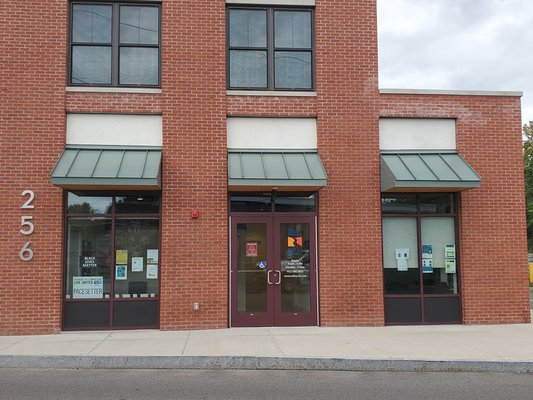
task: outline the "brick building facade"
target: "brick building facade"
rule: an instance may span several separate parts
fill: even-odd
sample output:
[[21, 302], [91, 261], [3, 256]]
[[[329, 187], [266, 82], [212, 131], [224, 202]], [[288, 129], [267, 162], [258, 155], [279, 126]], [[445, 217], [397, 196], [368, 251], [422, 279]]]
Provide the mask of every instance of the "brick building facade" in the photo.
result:
[[[517, 323], [530, 322], [519, 93], [500, 93], [378, 90], [376, 3], [372, 0], [353, 2], [333, 0], [84, 2], [80, 1], [18, 2], [7, 0], [4, 5], [1, 161], [1, 197], [5, 211], [1, 240], [6, 265], [0, 271], [0, 334], [48, 333], [76, 329], [158, 328], [164, 330], [267, 325], [375, 326], [402, 323]], [[403, 183], [395, 159], [429, 168], [435, 157], [456, 172], [449, 179], [434, 171], [432, 179], [414, 177]], [[397, 178], [392, 188], [384, 189], [384, 169]], [[410, 249], [404, 262], [393, 251]], [[276, 176], [268, 170], [280, 167], [279, 159], [286, 165]], [[143, 156], [140, 176], [133, 173]], [[151, 165], [157, 174], [147, 178]]]

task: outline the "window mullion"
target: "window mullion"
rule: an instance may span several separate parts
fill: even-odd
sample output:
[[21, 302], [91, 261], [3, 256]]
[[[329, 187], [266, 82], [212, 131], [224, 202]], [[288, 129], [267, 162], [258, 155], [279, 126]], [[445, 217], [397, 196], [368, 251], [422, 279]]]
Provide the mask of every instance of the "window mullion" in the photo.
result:
[[267, 11], [267, 89], [271, 90], [275, 89], [275, 77], [274, 60], [275, 56], [274, 33], [274, 9], [270, 7]]
[[112, 86], [119, 86], [119, 47], [120, 43], [119, 39], [120, 27], [120, 14], [119, 12], [120, 4], [116, 2], [113, 6], [112, 21]]

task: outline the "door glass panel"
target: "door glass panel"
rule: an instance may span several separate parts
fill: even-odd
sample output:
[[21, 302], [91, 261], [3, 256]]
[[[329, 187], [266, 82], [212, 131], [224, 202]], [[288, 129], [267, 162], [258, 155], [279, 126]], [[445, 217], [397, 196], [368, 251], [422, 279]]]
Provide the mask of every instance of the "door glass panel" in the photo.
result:
[[266, 224], [262, 223], [237, 224], [237, 311], [246, 313], [267, 312], [267, 233]]
[[457, 273], [454, 217], [422, 217], [421, 222], [422, 250], [422, 257], [424, 285], [424, 293], [429, 294], [435, 293], [442, 294], [457, 294]]
[[385, 217], [383, 220], [383, 254], [384, 276], [384, 289], [386, 294], [416, 294], [420, 293], [420, 280], [418, 262], [417, 229], [416, 217]]
[[280, 262], [281, 280], [280, 284], [281, 298], [281, 312], [291, 312], [295, 313], [304, 312], [309, 312], [311, 304], [310, 272], [311, 261], [310, 248], [310, 240], [309, 223], [303, 223], [289, 224], [283, 223], [280, 226]]

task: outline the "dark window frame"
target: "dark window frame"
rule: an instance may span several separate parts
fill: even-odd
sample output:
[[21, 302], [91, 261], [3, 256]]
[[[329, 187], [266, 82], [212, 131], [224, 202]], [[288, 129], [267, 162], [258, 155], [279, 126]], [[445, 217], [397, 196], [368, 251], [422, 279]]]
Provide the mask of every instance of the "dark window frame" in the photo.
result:
[[[462, 297], [461, 266], [461, 248], [460, 231], [459, 227], [461, 219], [460, 215], [460, 203], [461, 201], [460, 192], [445, 192], [441, 194], [453, 194], [453, 211], [442, 213], [437, 213], [423, 212], [421, 208], [422, 203], [421, 196], [437, 194], [440, 192], [402, 192], [400, 193], [381, 193], [381, 200], [389, 195], [414, 195], [416, 200], [416, 212], [404, 211], [406, 212], [385, 212], [381, 210], [382, 224], [384, 218], [396, 218], [407, 217], [416, 219], [417, 238], [418, 268], [420, 283], [420, 289], [418, 293], [402, 294], [387, 293], [385, 289], [385, 274], [384, 267], [382, 264], [383, 284], [383, 293], [385, 302], [397, 299], [419, 299], [422, 321], [413, 324], [421, 324], [425, 325], [447, 323], [460, 323], [462, 320], [461, 309]], [[422, 237], [421, 220], [428, 217], [437, 218], [454, 218], [454, 231], [456, 251], [456, 261], [457, 293], [433, 293], [425, 291], [422, 263]], [[427, 299], [457, 299], [459, 306], [459, 320], [435, 322], [429, 321], [425, 315], [425, 304]], [[392, 322], [385, 320], [386, 325], [409, 325], [414, 323], [408, 322]], [[383, 250], [383, 235], [381, 245]]]
[[[124, 87], [161, 88], [161, 62], [162, 58], [161, 45], [162, 18], [161, 13], [161, 3], [155, 2], [108, 1], [71, 1], [69, 4], [69, 21], [68, 38], [69, 42], [68, 59], [68, 85], [73, 86], [112, 87]], [[73, 42], [73, 9], [74, 5], [107, 5], [112, 7], [111, 43], [97, 43]], [[129, 6], [150, 7], [157, 8], [158, 12], [158, 44], [142, 44], [120, 43], [120, 6]], [[73, 50], [74, 46], [83, 47], [83, 46], [106, 47], [111, 47], [111, 83], [107, 84], [97, 83], [74, 83], [72, 75], [73, 65]], [[120, 75], [120, 48], [154, 48], [158, 49], [158, 64], [157, 71], [158, 81], [156, 85], [146, 84], [121, 84], [119, 81]]]
[[[68, 239], [67, 226], [70, 219], [85, 218], [103, 219], [111, 221], [111, 254], [114, 260], [116, 241], [115, 233], [116, 229], [116, 221], [122, 219], [150, 219], [159, 221], [159, 257], [161, 260], [162, 230], [162, 197], [161, 192], [145, 192], [141, 191], [137, 192], [89, 192], [81, 194], [81, 196], [100, 197], [111, 197], [111, 212], [103, 213], [68, 212], [68, 195], [71, 191], [66, 190], [64, 193], [64, 210], [63, 214], [64, 222], [64, 239], [63, 270], [63, 288], [62, 293], [63, 297], [63, 301], [99, 301], [103, 300], [122, 301], [140, 300], [140, 298], [124, 298], [114, 299], [115, 287], [114, 263], [111, 273], [110, 298], [96, 299], [82, 299], [66, 298], [67, 292], [66, 281], [68, 265], [67, 264]], [[159, 212], [120, 212], [117, 208], [117, 198], [126, 196], [153, 196], [158, 197], [159, 207]], [[159, 300], [161, 293], [161, 261], [159, 261], [158, 280], [158, 292], [156, 298], [148, 298], [142, 300]], [[78, 192], [72, 191], [73, 193], [78, 195]]]
[[[226, 86], [228, 90], [272, 91], [294, 91], [307, 92], [316, 90], [316, 67], [315, 13], [314, 7], [302, 6], [301, 7], [293, 6], [288, 7], [263, 5], [259, 6], [247, 5], [231, 5], [226, 8]], [[230, 52], [233, 50], [255, 50], [266, 51], [267, 55], [267, 74], [266, 78], [267, 84], [266, 88], [258, 87], [232, 87], [230, 84]], [[266, 30], [266, 47], [254, 47], [230, 46], [230, 10], [265, 10], [267, 15]], [[295, 48], [275, 47], [275, 20], [274, 15], [276, 11], [305, 11], [310, 13], [311, 17], [311, 44], [310, 48]], [[275, 83], [275, 55], [277, 51], [281, 51], [302, 52], [311, 53], [311, 84], [309, 88], [276, 88]]]

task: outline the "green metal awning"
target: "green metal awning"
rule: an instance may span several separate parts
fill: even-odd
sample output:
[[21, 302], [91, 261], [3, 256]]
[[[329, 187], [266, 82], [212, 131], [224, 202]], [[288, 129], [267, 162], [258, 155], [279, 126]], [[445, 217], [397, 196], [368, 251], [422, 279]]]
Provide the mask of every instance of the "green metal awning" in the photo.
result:
[[273, 151], [263, 150], [229, 150], [228, 157], [228, 186], [230, 190], [276, 189], [281, 190], [317, 190], [325, 186], [327, 182], [327, 175], [317, 152], [310, 150], [277, 150]]
[[381, 153], [381, 192], [406, 191], [459, 191], [479, 187], [481, 179], [475, 170], [457, 153], [427, 152], [428, 153], [400, 152], [396, 153]]
[[161, 150], [152, 148], [125, 148], [103, 147], [99, 148], [66, 148], [60, 157], [51, 175], [52, 184], [68, 189], [132, 189], [157, 190], [161, 188], [160, 182]]

